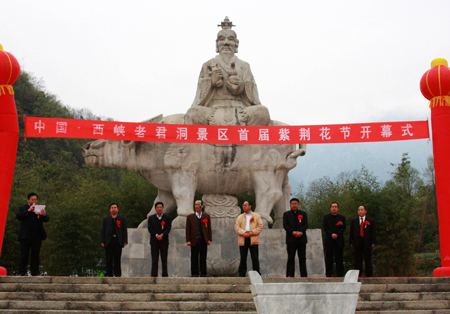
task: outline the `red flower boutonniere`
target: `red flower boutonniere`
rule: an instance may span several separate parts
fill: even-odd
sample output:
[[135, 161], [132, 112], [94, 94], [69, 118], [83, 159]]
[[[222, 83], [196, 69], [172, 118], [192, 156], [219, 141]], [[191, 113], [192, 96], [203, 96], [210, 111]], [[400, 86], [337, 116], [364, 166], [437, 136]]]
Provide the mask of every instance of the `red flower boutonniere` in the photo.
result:
[[253, 216], [250, 220], [250, 222], [253, 222], [254, 220]]
[[301, 223], [303, 216], [302, 215], [298, 215], [299, 222]]
[[207, 224], [208, 220], [205, 218], [204, 220], [203, 218], [203, 223], [204, 223], [206, 228], [207, 228]]
[[364, 228], [367, 228], [367, 225], [370, 225], [369, 220], [368, 222], [366, 219]]
[[338, 226], [342, 225], [342, 221], [338, 221], [338, 223], [336, 223], [336, 226]]
[[117, 222], [117, 227], [119, 227], [119, 229], [121, 224], [119, 219], [118, 221], [117, 219], [116, 224]]
[[161, 221], [161, 229], [164, 230], [165, 221]]

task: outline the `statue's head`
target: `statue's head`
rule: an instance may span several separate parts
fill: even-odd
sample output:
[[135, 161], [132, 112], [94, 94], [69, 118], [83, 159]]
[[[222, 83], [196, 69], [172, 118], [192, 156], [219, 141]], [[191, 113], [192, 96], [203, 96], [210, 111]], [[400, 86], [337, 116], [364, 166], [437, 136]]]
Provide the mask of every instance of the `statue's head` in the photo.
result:
[[137, 169], [136, 152], [136, 147], [137, 143], [134, 141], [127, 141], [107, 140], [99, 139], [83, 146], [82, 151], [86, 163], [91, 167], [106, 168], [123, 169], [131, 171], [135, 171]]
[[216, 41], [216, 52], [221, 53], [231, 53], [233, 54], [238, 52], [239, 40], [237, 39], [237, 35], [235, 31], [230, 29], [234, 26], [230, 20], [226, 16], [225, 19], [219, 26], [223, 29], [218, 33]]

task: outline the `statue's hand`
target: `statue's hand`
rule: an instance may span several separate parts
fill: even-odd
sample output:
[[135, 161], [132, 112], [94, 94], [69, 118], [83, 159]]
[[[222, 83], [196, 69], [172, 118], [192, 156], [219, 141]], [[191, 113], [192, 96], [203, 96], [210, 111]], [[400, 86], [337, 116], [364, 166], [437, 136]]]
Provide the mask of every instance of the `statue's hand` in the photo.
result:
[[220, 87], [223, 86], [223, 74], [221, 69], [213, 69], [215, 70], [211, 71], [211, 79], [212, 85], [216, 87]]
[[243, 80], [238, 76], [230, 76], [227, 82], [227, 88], [230, 92], [231, 94], [236, 95], [241, 95], [244, 90], [244, 85], [245, 87]]

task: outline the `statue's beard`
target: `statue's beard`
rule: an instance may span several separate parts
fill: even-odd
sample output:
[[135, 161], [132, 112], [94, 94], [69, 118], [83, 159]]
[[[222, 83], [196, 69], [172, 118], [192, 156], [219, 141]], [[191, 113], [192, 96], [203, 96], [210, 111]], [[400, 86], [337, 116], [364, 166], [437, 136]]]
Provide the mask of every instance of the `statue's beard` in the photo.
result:
[[[220, 54], [234, 54], [234, 52], [232, 48], [228, 46], [224, 46], [220, 51]], [[229, 49], [224, 49], [227, 48]]]

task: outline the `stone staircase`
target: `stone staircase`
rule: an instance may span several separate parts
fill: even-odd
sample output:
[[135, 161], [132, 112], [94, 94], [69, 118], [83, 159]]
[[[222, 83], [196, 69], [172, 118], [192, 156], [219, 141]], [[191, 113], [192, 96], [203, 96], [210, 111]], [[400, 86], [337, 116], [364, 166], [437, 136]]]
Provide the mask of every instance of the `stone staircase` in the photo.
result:
[[357, 313], [366, 314], [390, 313], [401, 314], [445, 314], [450, 313], [450, 277], [390, 277], [388, 278], [361, 278], [362, 285], [357, 306]]
[[197, 314], [201, 313], [230, 314], [244, 313], [249, 314], [257, 314], [250, 290], [248, 278], [110, 278], [68, 277], [0, 277], [0, 313], [100, 313], [146, 313], [161, 314], [184, 313]]
[[[251, 295], [248, 278], [237, 278], [233, 277], [221, 278], [99, 278], [77, 277], [0, 277], [0, 313], [85, 313], [103, 313], [108, 314], [117, 313], [190, 314], [210, 313], [219, 314], [257, 314]], [[407, 314], [450, 314], [450, 277], [441, 278], [425, 277], [392, 277], [388, 278], [361, 278], [362, 285], [356, 313], [367, 314], [386, 313]], [[341, 282], [343, 278], [263, 278], [264, 282]]]

